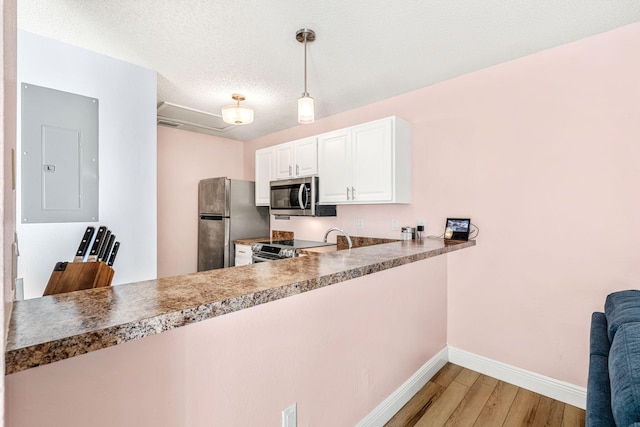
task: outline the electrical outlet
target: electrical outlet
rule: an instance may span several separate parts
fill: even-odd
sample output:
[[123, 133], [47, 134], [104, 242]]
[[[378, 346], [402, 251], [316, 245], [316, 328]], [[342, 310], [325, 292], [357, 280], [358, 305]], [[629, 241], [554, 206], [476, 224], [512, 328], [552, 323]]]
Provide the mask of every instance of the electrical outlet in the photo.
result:
[[365, 222], [363, 218], [358, 218], [357, 221], [357, 228], [360, 229], [364, 229], [365, 227]]
[[294, 403], [282, 411], [282, 427], [297, 427], [297, 405], [298, 404]]
[[391, 230], [393, 231], [397, 231], [399, 228], [398, 220], [397, 218], [393, 218], [391, 221]]

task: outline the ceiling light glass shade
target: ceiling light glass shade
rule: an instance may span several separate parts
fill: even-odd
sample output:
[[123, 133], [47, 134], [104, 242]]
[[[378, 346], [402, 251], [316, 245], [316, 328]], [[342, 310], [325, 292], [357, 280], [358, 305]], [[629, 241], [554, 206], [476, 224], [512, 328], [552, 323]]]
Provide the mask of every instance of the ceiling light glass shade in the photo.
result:
[[222, 117], [225, 122], [230, 124], [239, 125], [243, 125], [252, 123], [254, 119], [254, 112], [252, 108], [240, 105], [240, 101], [244, 101], [245, 97], [240, 94], [233, 94], [231, 98], [238, 102], [236, 105], [232, 105], [228, 106], [222, 108]]
[[222, 108], [222, 117], [225, 122], [230, 124], [241, 125], [249, 124], [253, 122], [254, 118], [254, 112], [252, 108], [236, 105], [230, 105]]
[[314, 122], [314, 100], [306, 92], [303, 96], [298, 99], [298, 122], [302, 124], [309, 124]]

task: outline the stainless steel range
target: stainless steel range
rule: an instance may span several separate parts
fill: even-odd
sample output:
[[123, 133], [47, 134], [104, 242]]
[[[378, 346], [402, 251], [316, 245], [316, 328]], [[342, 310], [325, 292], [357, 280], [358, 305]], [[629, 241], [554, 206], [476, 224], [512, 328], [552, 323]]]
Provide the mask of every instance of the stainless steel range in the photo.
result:
[[334, 243], [319, 242], [302, 240], [282, 240], [278, 241], [267, 241], [255, 243], [252, 246], [252, 259], [253, 263], [265, 262], [291, 258], [298, 256], [297, 250], [302, 249], [317, 247], [334, 245]]

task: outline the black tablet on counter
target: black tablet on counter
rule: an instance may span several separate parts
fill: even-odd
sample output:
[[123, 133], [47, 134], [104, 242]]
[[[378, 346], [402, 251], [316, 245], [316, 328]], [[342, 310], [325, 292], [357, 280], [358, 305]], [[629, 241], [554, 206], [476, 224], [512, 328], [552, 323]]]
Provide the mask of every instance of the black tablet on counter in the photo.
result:
[[455, 240], [468, 241], [469, 237], [470, 229], [470, 219], [466, 218], [447, 218], [446, 223], [444, 238], [447, 240]]

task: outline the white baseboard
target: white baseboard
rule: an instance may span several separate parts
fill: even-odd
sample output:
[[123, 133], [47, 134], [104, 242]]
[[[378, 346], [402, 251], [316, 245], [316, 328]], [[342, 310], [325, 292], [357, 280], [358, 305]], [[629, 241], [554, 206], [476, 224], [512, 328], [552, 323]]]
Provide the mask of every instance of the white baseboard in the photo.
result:
[[420, 368], [403, 384], [356, 425], [358, 427], [382, 427], [445, 365], [448, 359], [447, 354], [447, 348], [444, 348], [428, 361]]
[[383, 427], [447, 362], [449, 362], [546, 396], [582, 409], [586, 409], [586, 388], [577, 386], [484, 357], [449, 346], [439, 352], [414, 373], [411, 377], [357, 424], [357, 427]]
[[500, 362], [449, 346], [448, 349], [448, 360], [452, 363], [498, 379], [557, 400], [577, 407], [582, 409], [586, 409], [586, 388], [577, 386]]

